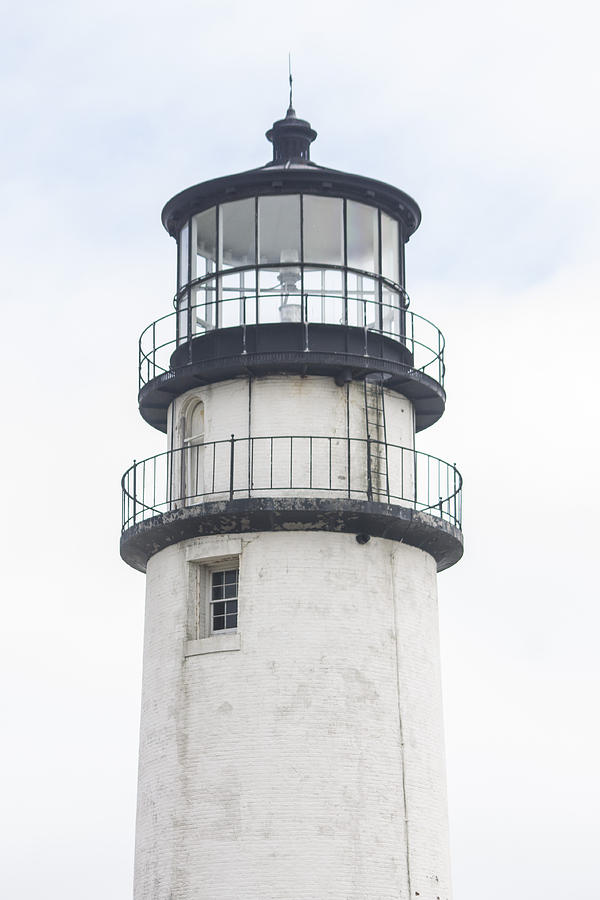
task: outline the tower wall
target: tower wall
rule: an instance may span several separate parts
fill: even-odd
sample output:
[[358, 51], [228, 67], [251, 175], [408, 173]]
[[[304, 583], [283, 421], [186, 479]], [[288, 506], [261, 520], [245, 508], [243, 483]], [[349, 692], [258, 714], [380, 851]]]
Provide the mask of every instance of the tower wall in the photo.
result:
[[[200, 401], [203, 405], [203, 434], [194, 455], [176, 454], [172, 468], [173, 496], [225, 497], [230, 483], [230, 436], [235, 435], [233, 487], [241, 492], [250, 481], [255, 496], [283, 493], [287, 496], [347, 496], [353, 498], [366, 496], [369, 491], [367, 433], [364, 385], [355, 383], [340, 388], [331, 377], [270, 376], [265, 378], [232, 380], [194, 389], [173, 402], [169, 420], [169, 444], [172, 449], [184, 447], [191, 414]], [[384, 398], [388, 448], [385, 464], [374, 458], [383, 453], [382, 445], [372, 444], [373, 466], [379, 462], [379, 474], [373, 474], [372, 486], [376, 494], [385, 494], [389, 485], [392, 495], [410, 502], [413, 496], [414, 476], [414, 457], [402, 448], [414, 448], [414, 409], [408, 398], [386, 389]], [[384, 440], [383, 412], [371, 409], [368, 417], [379, 424], [369, 426], [371, 440]], [[312, 441], [302, 439], [302, 435], [314, 437]], [[377, 402], [371, 396], [366, 403]]]
[[[363, 547], [348, 533], [264, 533], [200, 538], [180, 543], [156, 553], [148, 563], [135, 888], [135, 900], [289, 900], [405, 900], [418, 894], [423, 900], [446, 900], [450, 896], [437, 623], [436, 569], [433, 557], [417, 548], [375, 537]], [[240, 559], [240, 609], [238, 633], [205, 637], [199, 627], [204, 567], [226, 559]]]
[[[180, 446], [183, 438], [182, 417], [193, 402], [200, 399], [205, 405], [205, 441], [227, 440], [233, 432], [236, 437], [272, 435], [291, 435], [306, 434], [362, 438], [366, 438], [364, 391], [362, 383], [352, 382], [346, 387], [339, 387], [333, 379], [318, 376], [272, 375], [260, 378], [231, 380], [208, 385], [187, 392], [173, 402], [169, 417], [169, 446]], [[391, 390], [385, 390], [388, 443], [414, 448], [414, 413], [411, 401]]]

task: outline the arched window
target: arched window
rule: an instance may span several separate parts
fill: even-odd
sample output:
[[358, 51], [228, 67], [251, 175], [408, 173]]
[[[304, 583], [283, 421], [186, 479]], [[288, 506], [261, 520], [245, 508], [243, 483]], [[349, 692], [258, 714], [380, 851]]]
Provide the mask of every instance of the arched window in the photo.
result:
[[184, 416], [183, 429], [183, 448], [182, 453], [183, 495], [188, 502], [199, 502], [202, 498], [204, 491], [203, 464], [202, 446], [204, 442], [204, 405], [202, 401], [195, 401], [188, 409]]

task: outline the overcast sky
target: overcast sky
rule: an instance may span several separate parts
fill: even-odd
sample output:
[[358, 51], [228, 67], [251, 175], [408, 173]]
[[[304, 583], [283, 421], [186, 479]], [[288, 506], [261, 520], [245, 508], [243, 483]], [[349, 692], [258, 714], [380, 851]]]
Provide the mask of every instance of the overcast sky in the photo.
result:
[[163, 450], [164, 437], [143, 423], [137, 412], [137, 337], [148, 322], [169, 311], [175, 276], [175, 245], [160, 225], [160, 209], [173, 193], [199, 181], [260, 165], [271, 157], [264, 132], [287, 106], [287, 53], [293, 52], [296, 110], [320, 132], [311, 154], [315, 162], [385, 180], [412, 194], [423, 209], [423, 223], [407, 247], [407, 285], [414, 310], [439, 324], [448, 342], [447, 412], [442, 422], [420, 436], [420, 447], [458, 464], [464, 476], [465, 559], [439, 578], [452, 857], [455, 900], [550, 900], [600, 896], [597, 871], [599, 787], [597, 538], [598, 534], [599, 213], [598, 28], [589, 2], [370, 1], [358, 13], [346, 3], [308, 0], [304, 4], [120, 0], [38, 3], [3, 3], [0, 57], [3, 292], [3, 623], [0, 640], [2, 723], [0, 893], [11, 900], [130, 900], [140, 694], [144, 577], [119, 561], [120, 475], [131, 461]]

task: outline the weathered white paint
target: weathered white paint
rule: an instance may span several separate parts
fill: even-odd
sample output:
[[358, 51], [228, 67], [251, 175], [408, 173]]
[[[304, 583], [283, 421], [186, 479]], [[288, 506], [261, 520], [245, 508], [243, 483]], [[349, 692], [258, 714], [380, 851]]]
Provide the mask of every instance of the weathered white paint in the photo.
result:
[[[181, 446], [183, 439], [183, 419], [186, 412], [198, 399], [204, 403], [204, 438], [206, 442], [229, 439], [232, 433], [237, 437], [275, 435], [308, 434], [346, 437], [348, 433], [347, 422], [346, 386], [337, 386], [333, 378], [314, 376], [274, 375], [252, 379], [250, 405], [248, 379], [234, 379], [194, 389], [177, 398], [172, 405], [169, 416], [169, 446]], [[408, 399], [390, 390], [385, 390], [388, 442], [408, 447], [414, 447], [414, 417], [412, 405]], [[361, 383], [351, 382], [349, 386], [350, 408], [350, 437], [365, 438], [364, 390]], [[172, 421], [176, 424], [171, 445]]]
[[[204, 446], [176, 456], [172, 471], [173, 497], [194, 496], [194, 503], [211, 492], [211, 499], [222, 499], [229, 487], [229, 439], [255, 438], [252, 449], [253, 495], [324, 496], [332, 487], [342, 496], [364, 498], [367, 487], [365, 398], [363, 385], [353, 382], [347, 388], [336, 385], [333, 378], [288, 376], [282, 375], [249, 380], [237, 379], [194, 389], [173, 402], [169, 418], [169, 448], [181, 448], [189, 431], [189, 420], [199, 401], [204, 405]], [[414, 412], [409, 400], [393, 391], [385, 390], [387, 444], [410, 449], [414, 448]], [[392, 448], [388, 452], [388, 474], [391, 494], [409, 501], [413, 498], [414, 460], [411, 453]], [[249, 450], [244, 440], [235, 444], [234, 487], [242, 491], [248, 484]], [[293, 485], [290, 489], [290, 443], [284, 438], [291, 436], [314, 435], [315, 441], [295, 441], [293, 448]], [[351, 444], [350, 489], [348, 494], [348, 436], [357, 440]], [[385, 478], [373, 476], [375, 490], [386, 491]], [[383, 439], [383, 431], [371, 427], [371, 438]], [[370, 411], [371, 418], [377, 419], [377, 412]], [[213, 441], [223, 442], [213, 449]], [[265, 489], [272, 482], [275, 490]], [[325, 438], [335, 438], [330, 444]]]
[[191, 656], [217, 652], [227, 652], [241, 649], [241, 640], [239, 632], [235, 633], [215, 634], [203, 638], [188, 640], [185, 646], [184, 652], [186, 656]]
[[[308, 532], [270, 533], [189, 540], [156, 553], [148, 564], [135, 885], [135, 900], [410, 900], [447, 900], [450, 896], [437, 621], [436, 572], [433, 558], [417, 548], [378, 538], [361, 547], [352, 535]], [[185, 656], [189, 641], [205, 640], [196, 629], [194, 567], [234, 555], [240, 556], [240, 650]]]

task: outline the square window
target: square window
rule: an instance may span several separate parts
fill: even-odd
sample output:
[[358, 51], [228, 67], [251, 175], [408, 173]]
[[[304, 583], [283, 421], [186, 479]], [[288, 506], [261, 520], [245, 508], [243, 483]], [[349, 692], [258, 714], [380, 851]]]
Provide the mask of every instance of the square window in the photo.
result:
[[211, 578], [210, 591], [210, 629], [212, 633], [226, 631], [237, 630], [239, 569], [230, 569], [213, 571], [209, 574]]

